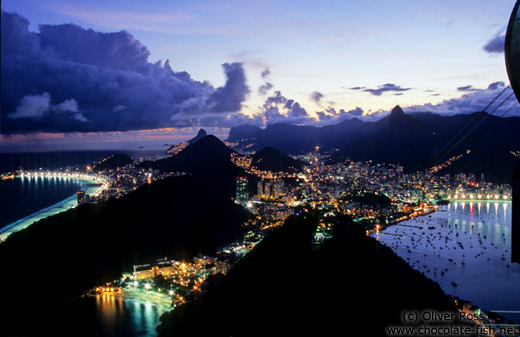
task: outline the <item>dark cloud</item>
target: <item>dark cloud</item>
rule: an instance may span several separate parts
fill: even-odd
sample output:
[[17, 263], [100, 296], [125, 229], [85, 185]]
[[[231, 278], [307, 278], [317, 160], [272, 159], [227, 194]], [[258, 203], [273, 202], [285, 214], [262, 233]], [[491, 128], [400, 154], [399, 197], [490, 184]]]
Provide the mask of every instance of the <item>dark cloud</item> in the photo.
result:
[[262, 118], [265, 122], [270, 123], [280, 122], [304, 124], [315, 120], [310, 117], [305, 109], [297, 102], [292, 99], [285, 98], [280, 91], [276, 91], [273, 95], [267, 98], [262, 107]]
[[360, 107], [347, 111], [343, 109], [337, 110], [329, 106], [325, 111], [317, 111], [316, 113], [319, 118], [319, 122], [316, 124], [323, 125], [336, 124], [346, 120], [358, 117], [361, 117], [364, 111]]
[[236, 63], [226, 64], [228, 63], [222, 65], [227, 78], [227, 80], [224, 86], [216, 89], [209, 98], [206, 103], [208, 104], [211, 111], [218, 112], [236, 112], [240, 110], [242, 106], [242, 102], [246, 99], [246, 97], [249, 92], [248, 86], [246, 84], [246, 77], [241, 63]]
[[67, 118], [71, 118], [77, 121], [84, 122], [88, 121], [80, 111], [77, 102], [73, 99], [68, 99], [57, 105], [51, 104], [51, 98], [49, 93], [45, 92], [41, 95], [27, 95], [22, 98], [15, 112], [7, 115], [6, 118], [11, 119], [19, 119], [23, 118], [40, 119], [44, 117], [48, 114], [62, 114], [62, 117]]
[[491, 54], [499, 54], [504, 52], [505, 35], [502, 35], [498, 34], [490, 40], [483, 46], [483, 50]]
[[[408, 107], [406, 111], [415, 112], [431, 112], [441, 114], [450, 115], [472, 113], [482, 111], [505, 87], [505, 82], [494, 82], [489, 85], [487, 89], [476, 89], [461, 96], [462, 97], [445, 100], [435, 105], [430, 103], [418, 106]], [[518, 115], [520, 112], [520, 107], [514, 96], [500, 108], [496, 111], [496, 115], [500, 116], [507, 112], [508, 116], [513, 115]], [[488, 112], [492, 112], [501, 100], [499, 99], [493, 105], [489, 107]], [[508, 95], [506, 91], [506, 94], [501, 96], [504, 100]]]
[[429, 93], [431, 93], [431, 96], [440, 96], [440, 94], [435, 92], [434, 90], [428, 89], [426, 90], [424, 90], [424, 92]]
[[[258, 88], [258, 93], [261, 95], [266, 95], [270, 89], [271, 89], [275, 86], [273, 84], [267, 81], [265, 83]], [[264, 80], [269, 78], [271, 73], [269, 69], [270, 68], [265, 68], [265, 69], [261, 74], [261, 78], [264, 79]]]
[[271, 73], [269, 68], [266, 68], [263, 72], [262, 70], [261, 76], [263, 79], [268, 78]]
[[505, 83], [500, 81], [498, 81], [490, 84], [487, 89], [489, 91], [494, 91], [498, 89], [503, 89], [505, 85]]
[[266, 83], [259, 87], [258, 91], [260, 95], [266, 95], [268, 91], [274, 87], [270, 82], [266, 82]]
[[467, 86], [458, 87], [457, 90], [460, 91], [471, 92], [476, 90], [478, 89], [476, 89], [472, 86], [471, 85], [467, 85]]
[[312, 101], [314, 101], [316, 104], [321, 105], [321, 99], [325, 96], [321, 93], [316, 91], [312, 93], [311, 93], [310, 97]]
[[28, 20], [19, 15], [1, 11], [1, 94], [2, 98], [1, 131], [5, 133], [37, 131], [93, 131], [126, 130], [184, 125], [208, 115], [225, 120], [240, 110], [249, 92], [242, 63], [227, 63], [222, 65], [226, 78], [225, 86], [215, 88], [208, 82], [194, 81], [188, 72], [175, 72], [167, 59], [162, 67], [162, 62], [151, 63], [147, 60], [150, 54], [147, 48], [126, 31], [111, 33], [101, 33], [72, 24], [58, 25], [41, 25], [38, 32], [30, 32]]
[[381, 85], [376, 89], [362, 88], [358, 89], [376, 96], [379, 96], [386, 92], [402, 92], [410, 90], [410, 88], [403, 88], [395, 84], [390, 83], [386, 83], [386, 84]]
[[[357, 108], [344, 112], [347, 114], [358, 117], [363, 115], [364, 110], [359, 107], [355, 107]], [[343, 109], [340, 111], [344, 111]]]

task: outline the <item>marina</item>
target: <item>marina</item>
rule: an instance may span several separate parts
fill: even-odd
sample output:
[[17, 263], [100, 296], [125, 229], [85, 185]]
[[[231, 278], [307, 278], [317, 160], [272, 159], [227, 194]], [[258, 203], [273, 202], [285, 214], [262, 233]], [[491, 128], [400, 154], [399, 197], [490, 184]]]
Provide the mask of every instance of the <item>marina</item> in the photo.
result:
[[[520, 305], [517, 300], [520, 296], [520, 264], [511, 263], [511, 202], [455, 202], [448, 205], [440, 206], [438, 211], [428, 216], [406, 221], [402, 224], [388, 227], [379, 233], [373, 234], [376, 239], [390, 248], [414, 268], [438, 283], [445, 293], [470, 301], [490, 311], [519, 311]], [[503, 313], [506, 317], [518, 321], [520, 315]]]

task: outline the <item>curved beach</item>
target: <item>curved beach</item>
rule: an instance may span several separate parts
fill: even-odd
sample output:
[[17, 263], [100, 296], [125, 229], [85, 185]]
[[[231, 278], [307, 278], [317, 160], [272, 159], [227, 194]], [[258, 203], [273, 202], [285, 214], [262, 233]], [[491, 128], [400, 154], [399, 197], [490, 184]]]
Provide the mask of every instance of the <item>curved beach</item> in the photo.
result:
[[[0, 243], [6, 240], [7, 237], [13, 233], [24, 229], [36, 222], [47, 217], [54, 215], [75, 207], [78, 205], [76, 193], [59, 202], [40, 210], [1, 228], [0, 229]], [[75, 177], [76, 180], [82, 181], [84, 186], [86, 189], [86, 194], [93, 195], [99, 193], [104, 188], [102, 183], [93, 179], [81, 177]]]

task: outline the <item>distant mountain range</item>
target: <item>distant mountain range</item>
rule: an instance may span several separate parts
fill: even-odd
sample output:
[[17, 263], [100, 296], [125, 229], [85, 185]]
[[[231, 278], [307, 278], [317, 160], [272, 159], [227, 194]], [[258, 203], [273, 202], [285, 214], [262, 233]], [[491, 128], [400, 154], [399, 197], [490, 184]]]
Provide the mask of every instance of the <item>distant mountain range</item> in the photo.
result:
[[367, 160], [383, 163], [398, 163], [404, 166], [405, 170], [411, 171], [428, 168], [443, 162], [456, 155], [464, 153], [469, 149], [472, 153], [464, 156], [447, 168], [443, 172], [466, 172], [484, 176], [499, 182], [509, 182], [517, 159], [509, 152], [520, 150], [520, 138], [518, 134], [520, 123], [520, 117], [501, 118], [483, 112], [446, 116], [430, 113], [405, 114], [397, 105], [388, 116], [375, 122], [364, 122], [356, 118], [344, 121], [339, 124], [321, 127], [284, 124], [272, 124], [263, 129], [249, 125], [231, 128], [227, 141], [236, 143], [241, 147], [257, 150], [267, 147], [273, 147], [287, 154], [295, 154], [312, 151], [317, 145], [323, 150], [335, 148], [341, 149], [335, 159], [349, 158], [356, 161]]

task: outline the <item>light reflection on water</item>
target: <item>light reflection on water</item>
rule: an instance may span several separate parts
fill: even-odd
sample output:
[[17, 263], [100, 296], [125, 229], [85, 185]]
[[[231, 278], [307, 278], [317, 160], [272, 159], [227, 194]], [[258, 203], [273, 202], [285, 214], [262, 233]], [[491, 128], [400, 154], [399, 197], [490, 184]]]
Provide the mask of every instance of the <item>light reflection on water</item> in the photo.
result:
[[[125, 293], [106, 293], [94, 296], [88, 296], [76, 299], [62, 306], [53, 318], [58, 318], [57, 322], [48, 321], [52, 326], [51, 331], [57, 328], [56, 335], [84, 337], [150, 337], [157, 336], [156, 328], [160, 323], [160, 317], [166, 312], [171, 310], [170, 301], [165, 298], [161, 298], [145, 293], [123, 292]], [[75, 332], [70, 335], [70, 331]]]
[[[520, 310], [520, 264], [511, 263], [511, 205], [507, 202], [456, 202], [440, 207], [438, 211], [428, 216], [406, 221], [401, 224], [421, 227], [421, 229], [397, 225], [389, 227], [374, 237], [391, 248], [415, 269], [421, 271], [428, 277], [439, 283], [442, 289], [448, 294], [469, 300], [486, 309], [493, 310]], [[509, 317], [518, 321], [520, 317]]]
[[75, 194], [79, 188], [85, 185], [83, 181], [74, 178], [66, 177], [46, 177], [40, 176], [36, 177], [30, 176], [26, 176], [0, 181], [0, 228], [8, 225], [65, 199]]
[[95, 308], [96, 314], [101, 323], [104, 336], [157, 336], [156, 328], [160, 323], [159, 319], [162, 314], [170, 309], [168, 301], [163, 300], [140, 298], [138, 294], [130, 294], [126, 295], [105, 293], [100, 295], [95, 296]]

